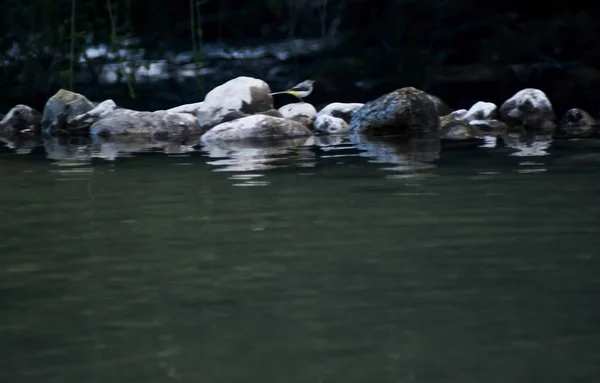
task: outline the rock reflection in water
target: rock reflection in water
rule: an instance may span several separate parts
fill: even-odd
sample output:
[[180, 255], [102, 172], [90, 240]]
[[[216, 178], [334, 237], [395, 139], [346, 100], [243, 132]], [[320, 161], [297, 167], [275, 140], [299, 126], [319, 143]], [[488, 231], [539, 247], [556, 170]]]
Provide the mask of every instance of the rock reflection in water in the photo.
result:
[[314, 156], [309, 150], [306, 137], [293, 139], [272, 141], [217, 141], [204, 143], [201, 150], [214, 160], [208, 161], [209, 164], [217, 167], [213, 171], [245, 172], [249, 171], [266, 170], [278, 167], [287, 166], [291, 160], [295, 165], [310, 166], [314, 165]]
[[524, 157], [539, 156], [545, 156], [549, 154], [547, 151], [553, 143], [552, 135], [533, 132], [512, 132], [501, 137], [505, 145], [510, 148], [517, 150], [510, 155], [515, 156]]
[[355, 133], [351, 133], [350, 138], [355, 147], [361, 151], [360, 156], [368, 158], [370, 162], [397, 165], [393, 170], [408, 171], [408, 172], [430, 168], [435, 166], [431, 163], [435, 161], [439, 158], [440, 148], [440, 139], [436, 136], [417, 136], [403, 137], [367, 136], [363, 134]]
[[41, 146], [42, 144], [40, 136], [21, 136], [17, 135], [5, 136], [0, 135], [0, 150], [4, 146], [12, 151], [17, 154], [29, 154], [33, 152], [33, 150]]
[[157, 140], [147, 136], [122, 136], [120, 137], [101, 138], [73, 137], [43, 137], [42, 142], [48, 159], [54, 160], [56, 165], [63, 166], [71, 165], [74, 166], [84, 163], [91, 163], [93, 158], [98, 158], [111, 161], [124, 157], [130, 157], [134, 154], [157, 151], [167, 154], [184, 154], [194, 151], [193, 145], [185, 142], [194, 142], [197, 140], [187, 140], [183, 141], [178, 139], [163, 141]]

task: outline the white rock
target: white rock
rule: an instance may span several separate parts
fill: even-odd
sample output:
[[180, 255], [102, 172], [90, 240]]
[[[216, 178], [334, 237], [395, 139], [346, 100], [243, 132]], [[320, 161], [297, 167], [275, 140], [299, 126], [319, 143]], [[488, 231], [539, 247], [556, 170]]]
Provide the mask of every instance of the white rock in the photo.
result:
[[317, 112], [315, 108], [312, 104], [304, 102], [300, 102], [284, 105], [278, 110], [284, 118], [290, 119], [298, 122], [302, 123], [307, 126], [311, 126], [316, 118]]
[[522, 126], [530, 129], [546, 131], [552, 131], [556, 129], [556, 117], [553, 110], [552, 105], [545, 93], [540, 90], [531, 88], [527, 88], [518, 92], [509, 99], [504, 102], [500, 108], [500, 115], [502, 120], [506, 122], [511, 126]]
[[464, 119], [468, 112], [468, 110], [464, 109], [459, 109], [449, 113], [448, 117], [449, 116], [452, 116], [453, 118], [460, 119]]
[[204, 102], [207, 107], [217, 108], [225, 110], [232, 110], [241, 111], [245, 113], [255, 113], [265, 111], [273, 108], [273, 100], [270, 94], [270, 89], [268, 85], [265, 81], [259, 79], [242, 76], [231, 80], [221, 85], [216, 87], [206, 94]]
[[252, 115], [218, 125], [202, 135], [201, 142], [208, 142], [220, 140], [225, 141], [233, 141], [249, 139], [282, 139], [309, 136], [311, 135], [311, 131], [301, 123], [292, 120], [264, 115]]
[[349, 123], [351, 119], [354, 112], [364, 105], [363, 103], [345, 103], [335, 102], [325, 106], [325, 107], [318, 112], [317, 116], [326, 115], [335, 117], [340, 118]]
[[475, 120], [482, 120], [495, 119], [497, 111], [497, 107], [494, 103], [481, 101], [474, 104], [465, 114], [462, 118], [468, 121]]
[[203, 106], [204, 102], [199, 102], [195, 103], [181, 105], [173, 108], [168, 109], [167, 112], [172, 113], [187, 113], [196, 114], [197, 111]]
[[318, 115], [314, 123], [314, 127], [316, 132], [327, 134], [337, 134], [346, 132], [349, 130], [349, 126], [347, 122], [340, 118], [334, 117], [330, 115]]

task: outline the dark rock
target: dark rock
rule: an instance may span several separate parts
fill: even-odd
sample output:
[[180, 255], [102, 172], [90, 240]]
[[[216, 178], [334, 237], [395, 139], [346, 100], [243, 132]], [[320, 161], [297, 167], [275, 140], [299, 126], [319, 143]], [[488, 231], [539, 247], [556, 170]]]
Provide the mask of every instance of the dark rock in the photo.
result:
[[560, 136], [576, 138], [587, 138], [596, 135], [597, 131], [598, 123], [590, 114], [583, 110], [574, 107], [566, 112], [561, 119], [557, 132], [557, 136]]
[[396, 90], [367, 103], [355, 112], [350, 123], [350, 129], [356, 132], [380, 135], [385, 134], [422, 134], [437, 133], [439, 121], [435, 104], [425, 92], [412, 87], [407, 87]]
[[436, 112], [438, 116], [443, 116], [453, 112], [453, 109], [449, 106], [440, 98], [434, 95], [428, 94], [427, 95], [434, 103], [436, 108]]
[[0, 135], [10, 135], [22, 133], [39, 134], [40, 132], [40, 113], [31, 107], [21, 104], [14, 106], [0, 121]]
[[42, 114], [41, 123], [44, 128], [48, 128], [53, 131], [61, 131], [68, 130], [67, 125], [77, 116], [86, 113], [94, 108], [94, 104], [83, 95], [62, 89], [61, 89], [47, 101]]

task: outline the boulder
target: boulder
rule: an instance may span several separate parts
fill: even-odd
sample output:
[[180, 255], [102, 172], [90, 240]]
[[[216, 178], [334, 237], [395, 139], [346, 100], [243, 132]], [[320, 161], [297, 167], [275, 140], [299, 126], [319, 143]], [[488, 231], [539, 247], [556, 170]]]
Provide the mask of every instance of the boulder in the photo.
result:
[[312, 127], [314, 121], [317, 115], [317, 112], [315, 108], [312, 104], [304, 102], [300, 102], [288, 104], [283, 106], [278, 110], [283, 117], [292, 120], [299, 122], [308, 127]]
[[465, 140], [472, 140], [477, 138], [480, 136], [480, 132], [476, 126], [471, 125], [461, 117], [462, 113], [456, 114], [452, 113], [448, 115], [440, 117], [440, 138], [444, 140], [456, 141]]
[[114, 111], [117, 107], [113, 100], [108, 99], [102, 102], [97, 105], [93, 109], [72, 118], [68, 126], [68, 130], [71, 132], [86, 130], [90, 128], [92, 124]]
[[335, 117], [343, 120], [349, 124], [355, 111], [365, 105], [362, 103], [345, 103], [335, 102], [327, 105], [323, 108], [317, 113], [317, 117], [323, 115]]
[[318, 115], [314, 122], [314, 130], [316, 133], [327, 134], [338, 134], [347, 132], [349, 130], [349, 126], [347, 122], [341, 118], [335, 117], [330, 115], [322, 114], [323, 115]]
[[90, 126], [90, 134], [103, 137], [118, 135], [138, 134], [145, 135], [151, 135], [163, 138], [167, 137], [194, 134], [199, 134], [205, 131], [192, 114], [186, 113], [170, 113], [166, 111], [157, 111], [153, 112], [137, 111], [126, 109], [117, 109], [105, 115]]
[[573, 138], [582, 138], [594, 136], [597, 131], [597, 122], [590, 114], [583, 110], [574, 108], [567, 111], [562, 117], [556, 135]]
[[223, 123], [211, 129], [201, 136], [201, 141], [205, 143], [213, 141], [226, 141], [257, 140], [274, 140], [310, 136], [312, 132], [301, 123], [292, 120], [264, 115], [253, 115], [228, 122]]
[[265, 115], [274, 117], [283, 118], [284, 118], [283, 114], [278, 110], [274, 109], [270, 109], [265, 111], [256, 113], [257, 114]]
[[193, 106], [183, 106], [178, 108], [187, 111], [196, 108], [196, 115], [200, 124], [204, 125], [210, 128], [222, 123], [273, 109], [273, 101], [268, 84], [262, 80], [250, 77], [240, 76], [210, 90], [205, 97], [204, 101]]
[[535, 130], [543, 132], [553, 132], [556, 128], [556, 117], [551, 103], [544, 92], [540, 90], [531, 88], [527, 88], [518, 92], [502, 104], [499, 111], [501, 120], [505, 122], [511, 127], [522, 127], [529, 130]]
[[462, 118], [468, 121], [477, 120], [486, 120], [495, 119], [497, 114], [497, 107], [494, 103], [481, 101], [476, 103], [466, 112]]
[[451, 107], [446, 104], [442, 99], [434, 95], [428, 94], [427, 95], [434, 103], [436, 108], [436, 112], [438, 116], [443, 116], [448, 114], [452, 112], [453, 111]]
[[167, 112], [172, 113], [185, 113], [196, 114], [202, 107], [204, 103], [205, 102], [198, 102], [196, 103], [186, 104], [178, 106], [173, 108], [167, 109]]
[[376, 134], [424, 134], [437, 133], [439, 124], [436, 105], [425, 92], [412, 87], [398, 89], [367, 103], [355, 112], [351, 120], [350, 129], [361, 133]]
[[40, 130], [40, 113], [27, 105], [19, 104], [12, 108], [0, 121], [0, 135], [10, 135], [24, 133], [38, 134]]
[[67, 125], [77, 116], [86, 113], [94, 108], [94, 104], [84, 96], [80, 94], [63, 89], [61, 89], [47, 101], [42, 113], [41, 122], [43, 128], [48, 128], [52, 131], [59, 131], [68, 130]]

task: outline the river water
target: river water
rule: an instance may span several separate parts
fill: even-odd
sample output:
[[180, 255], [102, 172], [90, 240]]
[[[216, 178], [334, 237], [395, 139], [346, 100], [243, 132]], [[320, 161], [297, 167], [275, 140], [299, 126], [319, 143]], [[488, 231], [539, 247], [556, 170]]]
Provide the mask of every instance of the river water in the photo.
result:
[[511, 140], [499, 146], [489, 142], [471, 147], [443, 147], [438, 157], [432, 145], [321, 141], [275, 148], [223, 147], [196, 149], [173, 143], [156, 148], [144, 144], [61, 142], [49, 140], [32, 149], [3, 147], [0, 160], [0, 381], [8, 383], [159, 382], [436, 382], [600, 382], [600, 204], [600, 152], [596, 143]]

